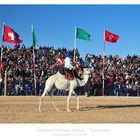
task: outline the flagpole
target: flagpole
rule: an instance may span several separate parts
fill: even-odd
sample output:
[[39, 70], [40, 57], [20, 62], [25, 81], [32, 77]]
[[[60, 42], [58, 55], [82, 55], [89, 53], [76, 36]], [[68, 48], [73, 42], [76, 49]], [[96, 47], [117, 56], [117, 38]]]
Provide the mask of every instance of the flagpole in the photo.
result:
[[106, 43], [105, 38], [105, 29], [104, 32], [104, 40], [103, 53], [103, 60], [102, 73], [102, 81], [103, 79], [102, 84], [102, 96], [104, 96], [104, 90], [105, 92], [104, 87], [105, 84], [104, 81], [105, 76], [104, 78], [105, 74], [104, 70], [105, 60], [105, 47]]
[[0, 68], [1, 66], [0, 71], [1, 79], [2, 77], [2, 65], [3, 67], [2, 60], [3, 55], [2, 57], [3, 53], [3, 39], [4, 27], [4, 23], [3, 21], [2, 34], [2, 39], [1, 52], [0, 65], [1, 65]]
[[76, 33], [77, 27], [75, 27], [75, 31], [74, 40], [74, 61], [75, 63], [75, 59], [76, 55], [75, 57], [76, 44]]
[[[34, 93], [36, 97], [36, 75], [35, 72], [36, 74], [35, 61], [35, 57], [34, 46], [35, 48], [34, 44], [33, 42], [33, 65], [34, 77]], [[33, 24], [32, 26], [32, 34], [33, 32]]]
[[4, 86], [4, 96], [8, 95], [7, 94], [7, 67], [5, 71]]

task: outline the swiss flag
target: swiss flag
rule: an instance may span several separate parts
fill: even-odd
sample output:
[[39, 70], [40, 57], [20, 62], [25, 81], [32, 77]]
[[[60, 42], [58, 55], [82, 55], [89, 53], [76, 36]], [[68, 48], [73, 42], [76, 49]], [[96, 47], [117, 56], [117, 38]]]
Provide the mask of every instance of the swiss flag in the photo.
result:
[[106, 30], [105, 29], [105, 34], [104, 32], [105, 36], [104, 37], [105, 41], [111, 42], [112, 43], [116, 43], [119, 38], [119, 36], [110, 32]]
[[5, 25], [4, 26], [3, 39], [4, 42], [15, 43], [20, 43], [23, 41], [19, 39], [19, 35], [12, 29], [9, 27]]

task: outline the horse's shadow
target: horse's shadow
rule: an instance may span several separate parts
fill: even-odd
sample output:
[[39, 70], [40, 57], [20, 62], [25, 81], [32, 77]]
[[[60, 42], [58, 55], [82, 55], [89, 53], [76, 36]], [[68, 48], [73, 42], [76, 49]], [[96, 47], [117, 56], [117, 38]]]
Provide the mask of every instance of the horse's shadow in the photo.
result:
[[101, 105], [90, 107], [92, 106], [88, 107], [82, 107], [81, 106], [80, 111], [89, 111], [102, 109], [106, 109], [119, 108], [127, 108], [140, 107], [140, 104], [136, 104], [134, 105]]

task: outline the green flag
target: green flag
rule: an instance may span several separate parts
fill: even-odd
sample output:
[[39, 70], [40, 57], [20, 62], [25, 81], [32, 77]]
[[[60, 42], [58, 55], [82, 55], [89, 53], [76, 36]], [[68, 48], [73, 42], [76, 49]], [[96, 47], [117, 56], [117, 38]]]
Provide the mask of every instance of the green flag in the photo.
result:
[[34, 27], [32, 25], [32, 35], [33, 47], [35, 47], [37, 40], [34, 30]]
[[77, 28], [76, 34], [76, 38], [82, 39], [85, 40], [90, 41], [90, 36], [92, 36], [82, 29], [78, 28]]

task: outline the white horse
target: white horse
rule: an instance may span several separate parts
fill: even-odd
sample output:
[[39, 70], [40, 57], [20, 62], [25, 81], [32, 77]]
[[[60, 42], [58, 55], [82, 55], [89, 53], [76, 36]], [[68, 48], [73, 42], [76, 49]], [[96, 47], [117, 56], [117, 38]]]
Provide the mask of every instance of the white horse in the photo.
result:
[[[68, 97], [67, 100], [67, 111], [70, 112], [69, 106], [70, 100], [71, 95], [74, 94], [76, 96], [77, 100], [77, 110], [79, 110], [79, 96], [77, 96], [76, 91], [75, 93], [74, 89], [79, 86], [84, 86], [87, 82], [91, 72], [91, 69], [85, 68], [84, 67], [83, 76], [83, 80], [78, 80], [80, 79], [75, 78], [72, 80], [67, 80], [64, 75], [63, 75], [58, 72], [54, 75], [50, 76], [47, 80], [45, 84], [45, 88], [43, 93], [39, 99], [39, 111], [41, 111], [41, 102], [43, 98], [46, 94], [49, 96], [49, 90], [50, 92], [53, 86], [54, 86], [58, 89], [65, 90], [65, 91], [69, 91]], [[52, 99], [52, 93], [50, 96], [50, 101], [51, 101], [53, 105], [56, 110], [57, 112], [58, 110], [58, 109], [55, 104], [53, 100]]]

